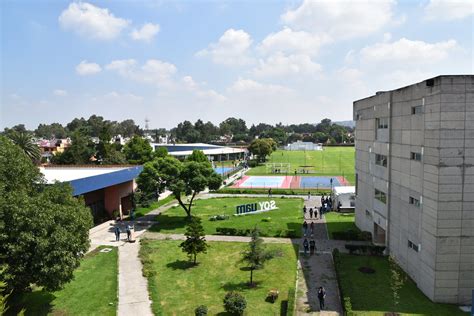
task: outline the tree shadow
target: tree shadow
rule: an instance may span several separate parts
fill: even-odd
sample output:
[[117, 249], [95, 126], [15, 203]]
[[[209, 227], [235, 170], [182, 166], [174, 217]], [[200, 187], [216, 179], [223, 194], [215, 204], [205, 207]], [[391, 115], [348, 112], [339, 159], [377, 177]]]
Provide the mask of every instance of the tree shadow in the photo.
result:
[[8, 299], [6, 305], [7, 309], [4, 313], [4, 315], [9, 316], [19, 315], [22, 310], [24, 311], [24, 315], [28, 316], [31, 315], [45, 316], [52, 313], [52, 302], [55, 298], [54, 295], [46, 291], [35, 291], [27, 293], [22, 293], [12, 294]]
[[191, 268], [196, 267], [200, 264], [199, 263], [198, 261], [195, 265], [192, 261], [184, 260], [177, 260], [173, 262], [167, 264], [166, 267], [170, 268], [174, 270], [186, 270]]
[[262, 282], [260, 281], [254, 281], [252, 286], [250, 286], [249, 282], [228, 282], [221, 286], [225, 291], [241, 291], [251, 289], [256, 289], [260, 287]]

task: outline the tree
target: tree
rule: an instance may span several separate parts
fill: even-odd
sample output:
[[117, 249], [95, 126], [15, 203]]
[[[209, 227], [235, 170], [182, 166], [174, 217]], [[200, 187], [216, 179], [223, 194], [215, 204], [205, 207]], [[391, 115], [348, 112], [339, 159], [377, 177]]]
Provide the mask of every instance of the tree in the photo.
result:
[[40, 137], [48, 139], [56, 138], [57, 139], [65, 138], [66, 136], [66, 131], [64, 127], [59, 123], [54, 123], [50, 124], [39, 124], [37, 129], [34, 132], [37, 137]]
[[248, 149], [253, 155], [257, 156], [259, 162], [263, 162], [265, 161], [267, 156], [271, 154], [276, 148], [276, 143], [271, 139], [256, 139], [249, 145]]
[[167, 156], [168, 156], [168, 151], [166, 147], [162, 146], [157, 146], [159, 147], [156, 147], [154, 152], [153, 155], [154, 158], [163, 158]]
[[86, 135], [87, 131], [83, 128], [79, 128], [72, 133], [71, 140], [72, 145], [65, 149], [64, 153], [57, 154], [52, 157], [52, 162], [59, 164], [91, 164], [91, 157], [93, 157], [96, 151], [95, 148], [95, 144], [90, 141], [89, 136]]
[[193, 258], [193, 264], [196, 265], [196, 259], [198, 253], [206, 253], [209, 246], [206, 242], [205, 238], [204, 229], [201, 223], [201, 220], [197, 217], [192, 217], [191, 221], [187, 224], [186, 229], [185, 235], [187, 239], [179, 245], [182, 249], [182, 251], [187, 253], [190, 258]]
[[[173, 192], [174, 197], [178, 200], [179, 205], [183, 208], [189, 218], [191, 217], [192, 203], [197, 194], [207, 188], [211, 190], [217, 190], [220, 186], [222, 182], [221, 176], [215, 172], [208, 161], [204, 162], [189, 160], [182, 162], [171, 156], [163, 158], [157, 158], [145, 164], [143, 170], [137, 179], [138, 187], [142, 194], [150, 198], [155, 197], [160, 193], [167, 189]], [[183, 195], [190, 196], [187, 202], [183, 200]]]
[[226, 311], [227, 312], [232, 315], [239, 315], [239, 316], [243, 314], [246, 308], [246, 300], [244, 296], [237, 292], [232, 291], [227, 293], [226, 294], [223, 301], [224, 303], [224, 307]]
[[259, 237], [259, 232], [257, 228], [254, 228], [251, 233], [251, 239], [248, 250], [242, 252], [242, 257], [241, 261], [247, 264], [250, 271], [250, 280], [249, 285], [252, 286], [253, 284], [253, 271], [255, 270], [262, 269], [267, 261], [275, 257], [276, 253], [266, 250], [266, 249], [263, 243], [263, 239]]
[[141, 137], [136, 135], [128, 142], [124, 145], [123, 151], [127, 160], [131, 164], [143, 164], [147, 162], [152, 160], [153, 150], [151, 146], [147, 140]]
[[20, 147], [23, 151], [33, 162], [37, 163], [39, 162], [41, 158], [41, 154], [40, 150], [38, 146], [33, 140], [31, 136], [25, 132], [18, 132], [14, 131], [14, 132], [8, 134], [8, 136], [13, 142], [15, 144]]
[[193, 161], [198, 162], [207, 163], [210, 165], [211, 165], [208, 158], [207, 157], [201, 150], [193, 150], [192, 154], [186, 158], [186, 161]]
[[[92, 218], [89, 210], [84, 204], [84, 200], [72, 197], [72, 189], [69, 184], [61, 183], [45, 186], [39, 171], [19, 148], [7, 139], [0, 137], [0, 251], [4, 268], [0, 277], [7, 287], [7, 291], [21, 292], [27, 290], [32, 283], [44, 288], [49, 291], [54, 291], [59, 289], [73, 278], [73, 272], [79, 265], [81, 259], [89, 247], [89, 230], [92, 225]], [[18, 172], [15, 177], [11, 176], [14, 171]]]

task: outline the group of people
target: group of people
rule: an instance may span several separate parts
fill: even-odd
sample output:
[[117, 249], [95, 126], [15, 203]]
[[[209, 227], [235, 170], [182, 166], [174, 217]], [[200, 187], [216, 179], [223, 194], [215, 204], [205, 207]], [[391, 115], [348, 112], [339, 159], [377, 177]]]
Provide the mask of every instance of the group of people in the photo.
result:
[[[131, 225], [129, 223], [126, 227], [127, 241], [131, 242], [132, 240], [132, 229], [133, 229]], [[120, 241], [121, 230], [120, 229], [119, 225], [116, 225], [114, 228], [115, 238], [116, 236], [116, 241]]]
[[[311, 208], [307, 209], [306, 205], [304, 205], [303, 210], [303, 215], [305, 219], [303, 223], [304, 239], [303, 244], [304, 254], [305, 256], [314, 254], [316, 250], [316, 242], [314, 238], [315, 227], [312, 219], [318, 219], [318, 210]], [[319, 218], [321, 218], [325, 211], [330, 210], [330, 205], [332, 205], [332, 200], [328, 197], [321, 196], [321, 206], [319, 210]], [[325, 307], [325, 303], [326, 291], [321, 285], [318, 289], [317, 296], [319, 301], [320, 309], [322, 311]], [[306, 220], [306, 214], [309, 214], [310, 224]], [[309, 200], [312, 194], [308, 191], [308, 198]], [[307, 236], [309, 236], [311, 240], [308, 240]]]

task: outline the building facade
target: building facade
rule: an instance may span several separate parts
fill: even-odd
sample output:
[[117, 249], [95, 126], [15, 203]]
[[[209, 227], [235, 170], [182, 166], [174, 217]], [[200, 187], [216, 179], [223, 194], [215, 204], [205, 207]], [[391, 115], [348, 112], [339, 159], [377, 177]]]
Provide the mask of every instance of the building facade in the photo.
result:
[[474, 75], [461, 75], [457, 76], [440, 76], [412, 85], [392, 91], [378, 92], [373, 96], [354, 102], [354, 119], [356, 123], [356, 224], [361, 230], [373, 232], [373, 242], [386, 245], [389, 253], [410, 276], [421, 290], [433, 301], [458, 304], [470, 304], [471, 292], [474, 287]]

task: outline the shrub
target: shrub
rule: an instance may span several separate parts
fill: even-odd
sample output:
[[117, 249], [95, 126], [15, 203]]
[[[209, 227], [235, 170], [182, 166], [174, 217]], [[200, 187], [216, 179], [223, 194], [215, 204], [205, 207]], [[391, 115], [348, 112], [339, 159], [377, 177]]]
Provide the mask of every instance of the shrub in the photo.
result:
[[364, 254], [368, 253], [371, 255], [375, 255], [379, 256], [383, 255], [383, 251], [385, 250], [385, 246], [367, 245], [358, 245], [346, 244], [345, 247], [349, 252], [350, 254], [361, 253], [359, 254]]
[[195, 310], [195, 316], [204, 316], [208, 314], [208, 308], [206, 306], [202, 305], [198, 306]]
[[258, 166], [258, 161], [256, 160], [249, 160], [248, 162], [248, 166], [252, 168], [253, 168]]
[[225, 220], [229, 219], [229, 216], [224, 214], [220, 215], [216, 215], [209, 218], [211, 219], [208, 220], [213, 221]]
[[225, 311], [233, 315], [242, 315], [246, 307], [246, 300], [244, 296], [237, 292], [231, 291], [226, 294], [224, 300], [223, 299], [224, 305]]
[[265, 222], [271, 222], [271, 217], [266, 217], [268, 218], [264, 218], [260, 221]]
[[288, 301], [286, 314], [287, 316], [291, 316], [294, 314], [295, 308], [295, 300], [296, 296], [295, 289], [293, 288], [289, 288], [288, 293]]

